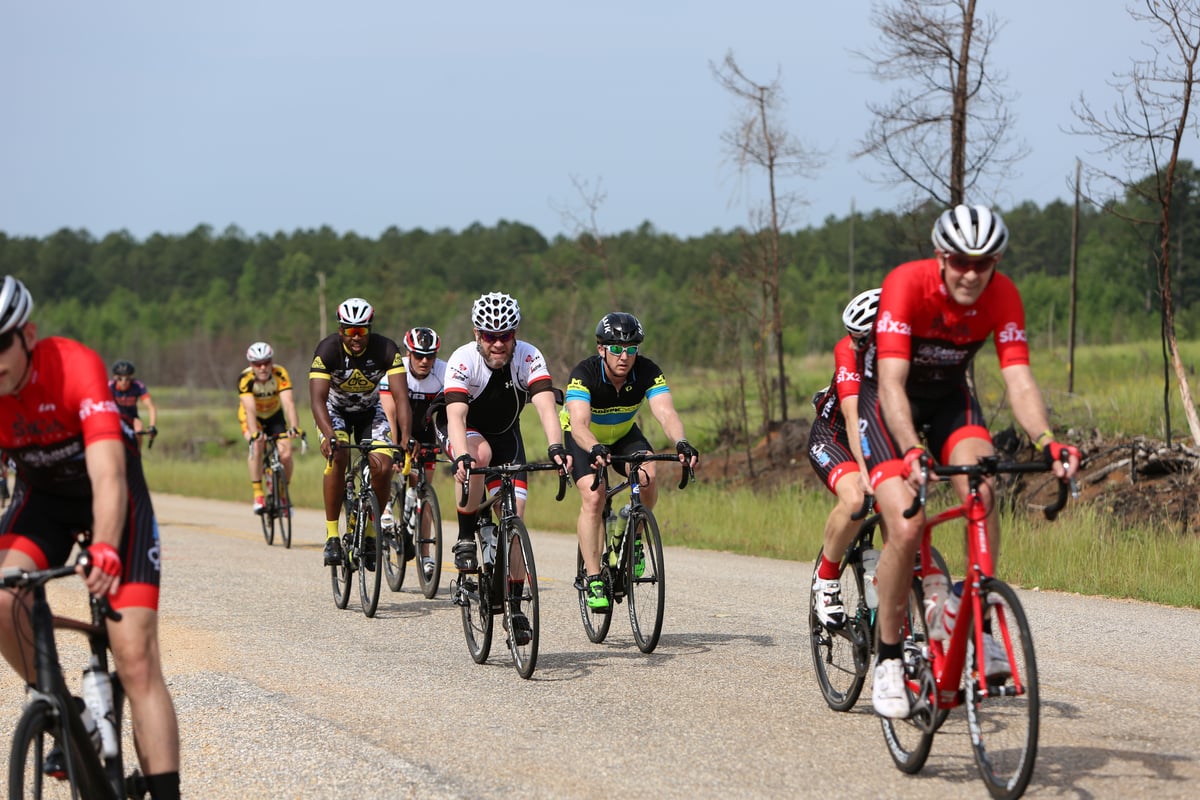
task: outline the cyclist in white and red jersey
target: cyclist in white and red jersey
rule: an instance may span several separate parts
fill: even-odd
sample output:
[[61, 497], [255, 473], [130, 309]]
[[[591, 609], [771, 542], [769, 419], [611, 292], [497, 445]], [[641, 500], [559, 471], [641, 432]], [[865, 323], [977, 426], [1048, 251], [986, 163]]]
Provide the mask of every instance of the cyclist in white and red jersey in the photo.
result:
[[[28, 321], [34, 303], [23, 283], [7, 275], [0, 284], [0, 448], [17, 466], [14, 498], [0, 522], [0, 569], [36, 570], [65, 564], [80, 533], [93, 565], [84, 580], [91, 595], [108, 597], [123, 619], [107, 623], [115, 664], [130, 701], [140, 763], [154, 798], [179, 798], [179, 736], [175, 710], [162, 673], [157, 625], [161, 558], [160, 539], [131, 424], [123, 421], [108, 386], [105, 365], [96, 352], [77, 342], [55, 336], [38, 341], [35, 324]], [[30, 683], [35, 679], [28, 598], [0, 591], [0, 651], [11, 666]], [[53, 751], [47, 757], [48, 764], [62, 757]]]
[[[516, 337], [521, 318], [518, 302], [508, 294], [493, 292], [480, 296], [471, 307], [475, 340], [456, 349], [447, 360], [444, 391], [446, 403], [446, 431], [438, 430], [443, 449], [454, 462], [457, 502], [462, 503], [461, 486], [471, 465], [526, 463], [526, 456], [520, 428], [520, 413], [528, 402], [534, 405], [549, 443], [548, 457], [568, 472], [572, 463], [564, 448], [551, 378], [543, 354], [535, 346]], [[471, 476], [467, 504], [458, 506], [459, 537], [454, 547], [455, 565], [460, 571], [477, 568], [474, 537], [477, 510], [484, 497], [483, 477]], [[526, 616], [518, 608], [513, 616], [514, 636], [520, 644], [526, 644], [533, 633]], [[516, 474], [517, 514], [523, 515], [527, 493], [526, 474]], [[523, 571], [523, 564], [513, 566]]]
[[839, 500], [825, 523], [821, 560], [815, 571], [812, 592], [813, 607], [820, 621], [830, 627], [842, 626], [846, 619], [840, 584], [841, 560], [860, 524], [851, 517], [862, 505], [865, 496], [870, 490], [860, 430], [858, 398], [864, 362], [867, 356], [881, 289], [871, 289], [856, 296], [843, 310], [843, 322], [848, 334], [834, 346], [835, 372], [830, 385], [813, 399], [817, 417], [810, 428], [808, 456], [813, 469], [827, 487]]
[[[879, 651], [874, 677], [873, 704], [879, 715], [904, 719], [910, 712], [901, 660], [900, 625], [925, 518], [923, 512], [907, 520], [902, 514], [911, 504], [923, 473], [913, 467], [927, 456], [917, 431], [928, 425], [928, 444], [937, 460], [946, 464], [971, 464], [995, 451], [979, 403], [965, 378], [972, 358], [990, 335], [994, 340], [1013, 415], [1039, 449], [1054, 461], [1054, 473], [1062, 480], [1078, 470], [1079, 450], [1054, 441], [1042, 396], [1030, 368], [1022, 301], [1013, 281], [995, 270], [1008, 242], [1008, 232], [1000, 215], [984, 206], [959, 205], [941, 214], [931, 233], [936, 257], [902, 264], [885, 277], [875, 329], [876, 351], [874, 363], [867, 361], [859, 397], [871, 484], [889, 536], [877, 568]], [[989, 677], [998, 678], [1009, 668], [1002, 648], [985, 636]], [[990, 483], [980, 493], [990, 510], [988, 520], [993, 554], [997, 552], [999, 529]], [[945, 597], [926, 596], [927, 608], [940, 609]], [[965, 500], [967, 481], [954, 479], [955, 488]], [[939, 635], [939, 619], [931, 618], [930, 635]], [[1064, 452], [1069, 457], [1067, 467], [1060, 462]]]

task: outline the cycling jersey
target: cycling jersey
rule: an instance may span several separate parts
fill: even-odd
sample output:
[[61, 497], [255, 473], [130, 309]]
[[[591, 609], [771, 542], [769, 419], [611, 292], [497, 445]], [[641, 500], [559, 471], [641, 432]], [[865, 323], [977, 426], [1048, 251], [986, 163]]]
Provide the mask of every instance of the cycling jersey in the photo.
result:
[[532, 395], [553, 389], [551, 379], [543, 354], [533, 345], [517, 339], [511, 360], [507, 365], [494, 370], [488, 367], [475, 342], [465, 344], [453, 352], [447, 362], [444, 389], [446, 403], [468, 402], [467, 427], [483, 434], [498, 434], [519, 428], [520, 413]]
[[591, 419], [589, 427], [599, 443], [609, 445], [618, 441], [635, 427], [636, 416], [644, 400], [670, 391], [661, 368], [648, 358], [639, 355], [619, 393], [605, 374], [602, 355], [595, 355], [581, 361], [571, 372], [564, 398], [564, 408], [559, 414], [565, 432], [570, 430], [569, 415], [565, 407], [570, 401], [585, 401], [591, 406]]
[[85, 447], [104, 440], [117, 439], [124, 443], [129, 509], [118, 551], [122, 562], [122, 580], [117, 595], [112, 598], [113, 607], [139, 606], [157, 608], [160, 562], [158, 531], [133, 431], [123, 420], [108, 384], [105, 364], [93, 350], [77, 342], [56, 336], [37, 341], [32, 351], [29, 383], [17, 394], [0, 397], [0, 448], [18, 467], [14, 499], [0, 521], [0, 550], [17, 549], [32, 557], [39, 568], [65, 563], [75, 542], [75, 533], [91, 530], [92, 486], [86, 470]]
[[362, 354], [354, 356], [343, 346], [339, 333], [333, 333], [319, 343], [315, 351], [309, 374], [310, 379], [330, 380], [328, 408], [343, 414], [357, 414], [371, 410], [378, 404], [379, 384], [384, 375], [404, 375], [406, 371], [399, 348], [393, 340], [372, 332]]
[[[898, 358], [910, 361], [906, 390], [911, 398], [935, 398], [951, 392], [963, 382], [970, 362], [989, 335], [993, 335], [1001, 367], [1029, 364], [1023, 307], [1018, 290], [1007, 276], [996, 272], [976, 303], [964, 307], [954, 301], [946, 288], [936, 258], [907, 262], [893, 270], [884, 280], [875, 329], [878, 359]], [[874, 377], [874, 362], [867, 362], [867, 377]]]
[[[841, 405], [844, 400], [858, 397], [862, 380], [862, 366], [869, 350], [874, 347], [874, 340], [863, 350], [855, 350], [852, 337], [847, 335], [834, 346], [835, 372], [828, 388], [817, 404], [817, 417], [809, 431], [808, 455], [812, 468], [830, 490], [836, 492], [836, 485], [846, 473], [858, 472], [859, 468], [850, 446], [846, 420], [841, 411]], [[864, 451], [870, 446], [863, 442]], [[859, 431], [854, 431], [852, 435], [859, 436]]]
[[[418, 378], [411, 370], [408, 356], [404, 356], [403, 361], [407, 371], [407, 389], [411, 412], [412, 436], [423, 444], [432, 444], [434, 440], [433, 421], [425, 419], [430, 406], [442, 393], [445, 379], [446, 363], [443, 359], [436, 359], [430, 373], [423, 378]], [[386, 375], [380, 385], [380, 393], [391, 393], [389, 380]]]
[[293, 386], [286, 368], [274, 363], [269, 380], [262, 382], [256, 381], [253, 367], [246, 367], [241, 373], [238, 380], [238, 397], [253, 396], [255, 405], [255, 415], [260, 419], [266, 419], [281, 411], [282, 407], [280, 393], [286, 390], [292, 390]]
[[141, 380], [132, 379], [127, 389], [118, 389], [115, 379], [108, 381], [108, 387], [111, 395], [114, 399], [121, 415], [130, 421], [139, 418], [139, 399], [144, 396], [149, 398], [149, 390]]

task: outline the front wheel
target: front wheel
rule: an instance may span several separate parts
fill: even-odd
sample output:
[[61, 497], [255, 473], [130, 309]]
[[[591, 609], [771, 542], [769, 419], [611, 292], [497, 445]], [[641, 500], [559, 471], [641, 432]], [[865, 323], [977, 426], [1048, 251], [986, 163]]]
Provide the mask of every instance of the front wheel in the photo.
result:
[[360, 559], [362, 568], [359, 582], [362, 611], [369, 619], [375, 616], [379, 602], [383, 571], [383, 556], [382, 543], [384, 534], [380, 529], [378, 504], [372, 491], [360, 504], [360, 512], [358, 520], [359, 540], [362, 544]]
[[624, 569], [627, 581], [626, 592], [632, 631], [639, 650], [646, 654], [654, 650], [660, 638], [665, 608], [665, 577], [662, 545], [658, 526], [654, 515], [647, 508], [641, 508], [630, 517], [629, 528], [633, 533], [632, 546], [626, 545]]
[[[846, 622], [841, 628], [827, 628], [820, 620], [810, 600], [809, 607], [809, 623], [811, 656], [819, 687], [828, 706], [835, 711], [844, 712], [852, 708], [860, 696], [869, 669], [875, 610], [868, 608], [863, 598], [861, 550], [854, 548], [849, 553], [840, 575], [841, 595], [846, 615]], [[823, 549], [815, 563], [819, 567], [823, 554]]]
[[[413, 533], [416, 549], [417, 572], [420, 586], [425, 597], [431, 600], [438, 592], [442, 565], [443, 541], [442, 520], [439, 501], [432, 483], [422, 483], [418, 496], [419, 514], [417, 522], [417, 530]], [[426, 571], [427, 563], [431, 567]]]
[[58, 734], [57, 714], [47, 701], [35, 700], [26, 707], [20, 718], [13, 736], [9, 767], [9, 798], [38, 798], [59, 796], [70, 797], [70, 787], [64, 789], [58, 780], [45, 775], [42, 768], [46, 754], [50, 751]]
[[[1011, 587], [998, 579], [985, 579], [981, 587], [987, 601], [982, 624], [985, 646], [995, 652], [984, 660], [990, 663], [986, 679], [980, 682], [973, 644], [978, 628], [972, 632], [972, 645], [968, 649], [967, 675], [963, 678], [968, 694], [966, 701], [969, 728], [976, 764], [992, 796], [998, 798], [1016, 798], [1023, 794], [1031, 778], [1037, 754], [1040, 708], [1037, 667], [1029, 624], [1017, 595]], [[999, 669], [998, 665], [1006, 662], [1005, 669]], [[995, 644], [986, 643], [989, 637]]]
[[393, 477], [391, 484], [391, 494], [389, 502], [392, 510], [391, 524], [383, 536], [383, 567], [389, 589], [393, 592], [400, 591], [403, 585], [406, 569], [406, 563], [403, 545], [404, 529], [404, 514], [403, 510], [405, 493], [400, 477]]
[[[530, 679], [536, 666], [539, 643], [539, 599], [535, 564], [531, 542], [525, 525], [518, 517], [507, 521], [505, 534], [501, 538], [501, 542], [508, 542], [508, 556], [505, 560], [506, 567], [507, 591], [505, 595], [504, 616], [508, 632], [508, 642], [517, 672], [523, 679]], [[517, 553], [523, 565], [517, 563]]]

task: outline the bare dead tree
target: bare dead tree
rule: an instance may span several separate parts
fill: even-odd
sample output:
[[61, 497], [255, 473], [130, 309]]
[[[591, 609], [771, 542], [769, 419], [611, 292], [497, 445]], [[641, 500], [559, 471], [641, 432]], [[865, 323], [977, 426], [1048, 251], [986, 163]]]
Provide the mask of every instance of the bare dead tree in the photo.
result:
[[1170, 445], [1169, 370], [1173, 368], [1194, 445], [1200, 446], [1200, 424], [1176, 338], [1172, 281], [1172, 204], [1181, 147], [1186, 136], [1195, 137], [1200, 129], [1192, 102], [1197, 76], [1197, 61], [1200, 56], [1200, 0], [1145, 0], [1127, 8], [1132, 19], [1152, 30], [1153, 41], [1147, 44], [1150, 56], [1133, 60], [1129, 72], [1115, 75], [1110, 85], [1119, 95], [1112, 109], [1098, 114], [1083, 96], [1073, 108], [1080, 125], [1071, 131], [1096, 138], [1103, 144], [1100, 152], [1116, 157], [1127, 171], [1120, 175], [1088, 165], [1086, 179], [1089, 199], [1104, 195], [1103, 187], [1119, 188], [1126, 197], [1139, 200], [1138, 204], [1103, 203], [1105, 210], [1116, 213], [1135, 224], [1156, 226], [1157, 234], [1153, 249], [1160, 306], [1164, 367], [1163, 407], [1166, 418], [1166, 439]]
[[875, 119], [854, 157], [872, 156], [891, 172], [879, 181], [882, 185], [913, 188], [913, 205], [925, 197], [943, 206], [960, 204], [968, 195], [991, 195], [1029, 148], [1012, 140], [1011, 132], [1016, 120], [1007, 105], [1011, 98], [1002, 91], [1005, 75], [988, 67], [988, 56], [1001, 27], [993, 15], [976, 17], [976, 0], [901, 0], [873, 8], [872, 22], [882, 35], [882, 44], [872, 54], [856, 53], [872, 65], [871, 73], [880, 81], [905, 84], [888, 103], [867, 104]]
[[[752, 171], [761, 171], [767, 182], [767, 201], [760, 209], [751, 211], [753, 245], [739, 264], [739, 271], [746, 283], [760, 293], [763, 312], [759, 316], [759, 348], [774, 353], [778, 378], [780, 417], [784, 422], [788, 419], [786, 374], [784, 366], [781, 279], [784, 257], [781, 251], [781, 232], [786, 227], [791, 210], [800, 202], [800, 195], [782, 189], [781, 184], [786, 177], [811, 177], [822, 164], [824, 154], [793, 140], [779, 119], [784, 99], [778, 75], [770, 84], [760, 84], [750, 79], [738, 65], [732, 52], [728, 52], [720, 65], [709, 63], [717, 83], [737, 99], [739, 107], [732, 125], [721, 137], [728, 156], [744, 179]], [[766, 396], [764, 426], [771, 420], [769, 384], [764, 357], [758, 378]]]

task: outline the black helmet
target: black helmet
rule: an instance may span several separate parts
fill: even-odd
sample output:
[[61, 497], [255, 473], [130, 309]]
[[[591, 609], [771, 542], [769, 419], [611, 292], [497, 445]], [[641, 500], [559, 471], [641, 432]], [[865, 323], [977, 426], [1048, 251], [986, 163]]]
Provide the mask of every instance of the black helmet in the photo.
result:
[[121, 360], [114, 363], [112, 369], [112, 374], [119, 376], [133, 376], [135, 373], [135, 368], [132, 362], [125, 360]]
[[598, 344], [640, 344], [644, 338], [644, 332], [641, 324], [637, 318], [631, 314], [624, 312], [613, 312], [604, 316], [596, 326], [596, 339]]

